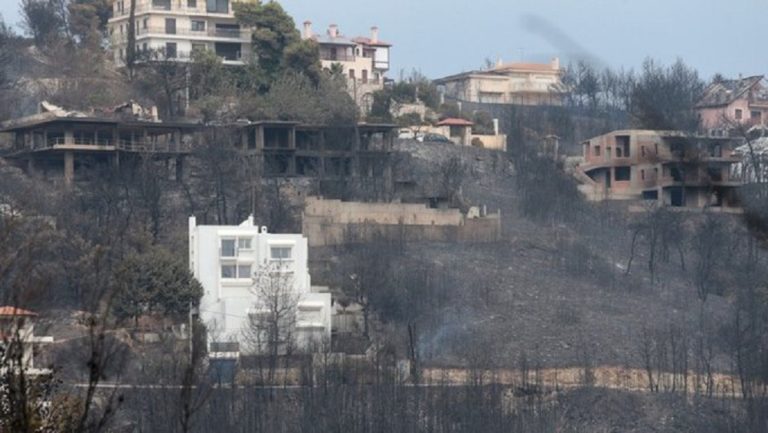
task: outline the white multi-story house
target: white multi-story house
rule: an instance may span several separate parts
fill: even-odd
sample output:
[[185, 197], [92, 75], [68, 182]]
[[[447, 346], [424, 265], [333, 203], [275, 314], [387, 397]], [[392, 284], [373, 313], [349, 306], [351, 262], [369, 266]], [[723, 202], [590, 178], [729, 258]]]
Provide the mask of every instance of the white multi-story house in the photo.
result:
[[[245, 64], [251, 56], [251, 33], [249, 29], [241, 27], [236, 20], [233, 11], [233, 3], [246, 0], [135, 0], [135, 18], [136, 52], [158, 52], [169, 58], [188, 62], [194, 50], [211, 50], [222, 59], [225, 64], [240, 65]], [[130, 21], [130, 0], [113, 0], [113, 14], [108, 23], [111, 45], [115, 63], [119, 66], [124, 66]]]
[[266, 228], [255, 225], [252, 217], [238, 226], [213, 226], [197, 225], [195, 217], [189, 217], [189, 257], [191, 271], [203, 286], [204, 292], [200, 305], [200, 317], [207, 327], [209, 351], [212, 357], [235, 357], [239, 353], [256, 353], [267, 350], [262, 344], [254, 341], [254, 323], [270, 313], [269, 309], [278, 308], [296, 315], [280, 322], [290, 324], [291, 328], [279, 331], [291, 337], [294, 348], [300, 351], [313, 351], [329, 348], [331, 333], [331, 294], [313, 292], [308, 267], [308, 240], [300, 234], [270, 234]]
[[358, 37], [348, 38], [341, 34], [337, 25], [331, 24], [325, 34], [314, 34], [311, 21], [305, 21], [302, 38], [315, 40], [318, 44], [321, 63], [324, 69], [332, 69], [334, 64], [341, 68], [341, 72], [347, 77], [349, 92], [361, 107], [369, 106], [372, 101], [372, 93], [383, 88], [386, 74], [390, 68], [390, 52], [392, 45], [379, 39], [379, 27], [372, 27], [370, 37]]

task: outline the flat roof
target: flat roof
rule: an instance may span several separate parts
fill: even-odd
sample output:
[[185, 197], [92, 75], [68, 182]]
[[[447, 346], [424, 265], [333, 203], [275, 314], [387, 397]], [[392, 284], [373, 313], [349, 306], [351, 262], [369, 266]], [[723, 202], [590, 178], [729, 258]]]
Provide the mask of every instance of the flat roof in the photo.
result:
[[35, 115], [22, 118], [16, 119], [0, 124], [0, 132], [10, 132], [34, 128], [39, 126], [60, 123], [87, 124], [95, 124], [132, 127], [146, 127], [162, 129], [190, 128], [190, 129], [202, 127], [203, 125], [199, 123], [187, 122], [159, 122], [136, 120], [128, 120], [94, 117], [63, 117], [45, 113], [41, 115]]

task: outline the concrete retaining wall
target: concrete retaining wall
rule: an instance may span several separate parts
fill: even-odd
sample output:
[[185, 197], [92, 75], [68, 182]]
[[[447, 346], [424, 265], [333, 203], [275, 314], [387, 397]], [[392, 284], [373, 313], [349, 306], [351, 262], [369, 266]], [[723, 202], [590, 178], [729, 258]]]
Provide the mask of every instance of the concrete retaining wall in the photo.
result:
[[376, 238], [409, 241], [464, 242], [494, 242], [501, 238], [501, 222], [500, 213], [481, 216], [478, 208], [472, 208], [466, 217], [459, 209], [434, 209], [418, 204], [344, 202], [337, 200], [327, 200], [310, 197], [307, 201], [302, 221], [303, 234], [308, 237], [310, 246], [325, 246], [368, 241]]

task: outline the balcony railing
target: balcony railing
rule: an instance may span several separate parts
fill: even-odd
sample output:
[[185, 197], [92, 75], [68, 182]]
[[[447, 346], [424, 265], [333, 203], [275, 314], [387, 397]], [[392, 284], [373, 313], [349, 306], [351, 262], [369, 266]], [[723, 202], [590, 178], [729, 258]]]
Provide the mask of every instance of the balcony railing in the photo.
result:
[[224, 29], [212, 27], [205, 30], [177, 29], [172, 32], [166, 32], [165, 27], [147, 27], [137, 29], [137, 35], [153, 34], [172, 35], [203, 37], [217, 38], [234, 39], [242, 41], [250, 41], [251, 32], [246, 30], [232, 29]]
[[191, 149], [190, 143], [180, 143], [164, 141], [144, 140], [121, 140], [101, 139], [97, 140], [86, 138], [74, 138], [70, 139], [62, 137], [50, 137], [46, 140], [35, 140], [27, 145], [17, 146], [17, 150], [38, 150], [65, 149], [69, 147], [77, 147], [78, 150], [88, 150], [88, 146], [94, 150], [119, 150], [128, 152], [147, 153], [188, 153]]

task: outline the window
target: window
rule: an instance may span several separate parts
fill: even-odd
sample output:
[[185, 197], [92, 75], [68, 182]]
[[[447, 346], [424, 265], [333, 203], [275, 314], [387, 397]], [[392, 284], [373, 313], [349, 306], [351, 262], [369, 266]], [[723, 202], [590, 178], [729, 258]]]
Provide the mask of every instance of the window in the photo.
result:
[[229, 279], [233, 279], [236, 278], [236, 273], [237, 269], [236, 265], [232, 264], [223, 264], [225, 265], [221, 265], [221, 278]]
[[142, 21], [142, 27], [143, 29], [147, 29], [148, 27], [148, 18], [144, 18]]
[[192, 20], [191, 23], [191, 31], [193, 31], [200, 32], [205, 31], [205, 21], [196, 20]]
[[251, 271], [251, 265], [238, 265], [237, 270], [239, 279], [248, 279], [252, 277], [253, 275]]
[[239, 265], [233, 263], [221, 264], [221, 279], [250, 279], [253, 277], [252, 268], [250, 264], [246, 265]]
[[646, 156], [646, 151], [645, 146], [641, 146], [641, 156], [644, 157]]
[[349, 78], [353, 80], [355, 79], [355, 71], [354, 69], [350, 69], [349, 72]]
[[737, 120], [741, 120], [742, 118], [742, 110], [740, 109], [736, 109], [735, 112], [735, 119]]
[[368, 82], [368, 72], [367, 70], [363, 70], [362, 73], [362, 80], [363, 84], [369, 83]]
[[627, 158], [630, 157], [630, 136], [616, 136], [616, 155], [618, 158], [625, 157]]
[[601, 150], [600, 146], [594, 146], [594, 155], [596, 156], [600, 156], [601, 154]]
[[616, 181], [627, 181], [631, 180], [631, 168], [629, 167], [616, 167], [614, 176]]
[[645, 169], [641, 170], [641, 179], [644, 180], [645, 180], [645, 170], [643, 170]]
[[202, 44], [194, 43], [191, 45], [192, 51], [193, 52], [199, 52], [204, 51], [207, 49], [205, 44]]
[[207, 12], [214, 13], [222, 13], [226, 14], [229, 13], [229, 0], [206, 0], [206, 4]]
[[762, 112], [760, 111], [751, 111], [750, 117], [751, 115], [751, 120], [755, 122], [761, 122], [762, 120]]
[[145, 41], [145, 43], [142, 43], [142, 50], [143, 52], [147, 52], [148, 50], [148, 45]]
[[187, 7], [190, 8], [196, 8], [197, 6], [197, 0], [187, 0]]
[[271, 247], [270, 251], [270, 255], [272, 260], [292, 260], [292, 247], [278, 246], [280, 247]]
[[250, 238], [239, 238], [238, 241], [238, 249], [246, 250], [250, 250], [252, 247], [252, 239]]
[[176, 20], [171, 18], [166, 18], [165, 21], [165, 33], [168, 34], [176, 34]]
[[165, 52], [167, 58], [176, 58], [177, 56], [177, 44], [175, 43], [166, 43]]
[[220, 251], [221, 257], [236, 257], [235, 251], [236, 239], [221, 239], [221, 249]]

